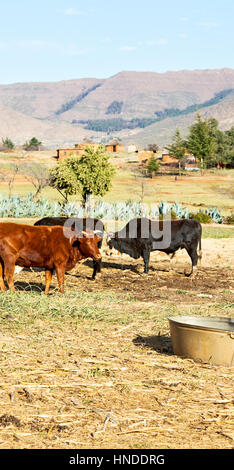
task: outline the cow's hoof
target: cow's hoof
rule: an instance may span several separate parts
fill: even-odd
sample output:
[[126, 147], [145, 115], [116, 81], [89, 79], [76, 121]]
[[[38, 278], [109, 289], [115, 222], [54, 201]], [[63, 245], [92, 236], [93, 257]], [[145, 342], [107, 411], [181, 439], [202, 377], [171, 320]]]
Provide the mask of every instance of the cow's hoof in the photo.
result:
[[189, 279], [194, 279], [197, 275], [198, 274], [197, 270], [197, 266], [195, 266], [190, 272], [186, 272], [186, 268], [184, 271], [184, 274], [185, 276], [191, 278]]
[[93, 281], [98, 280], [101, 278], [101, 273], [97, 273], [93, 278], [92, 276], [92, 280], [95, 280]]

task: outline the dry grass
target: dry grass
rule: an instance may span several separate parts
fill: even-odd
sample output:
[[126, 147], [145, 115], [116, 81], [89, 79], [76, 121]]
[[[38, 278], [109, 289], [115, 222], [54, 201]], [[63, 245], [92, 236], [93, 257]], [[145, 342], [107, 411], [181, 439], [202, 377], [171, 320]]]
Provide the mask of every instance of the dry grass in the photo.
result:
[[[171, 203], [177, 201], [189, 207], [193, 212], [197, 212], [200, 208], [217, 207], [221, 210], [223, 215], [227, 215], [231, 213], [233, 209], [233, 192], [234, 170], [207, 170], [204, 175], [189, 173], [184, 174], [175, 181], [175, 176], [171, 175], [157, 176], [153, 178], [143, 178], [144, 186], [144, 202], [149, 203], [165, 200]], [[111, 158], [111, 162], [116, 166], [116, 174], [114, 178], [112, 188], [103, 199], [110, 202], [132, 200], [140, 200], [142, 193], [142, 179], [137, 162], [137, 156], [134, 162], [129, 154], [122, 154]], [[51, 167], [55, 165], [57, 161], [54, 157], [56, 154], [56, 150], [49, 150], [47, 151], [24, 153], [16, 155], [0, 153], [0, 162], [4, 167], [8, 163], [38, 162], [44, 166]], [[22, 196], [27, 192], [34, 192], [34, 187], [20, 175], [16, 177], [16, 182], [13, 192]], [[61, 196], [56, 190], [46, 187], [42, 192], [42, 196], [54, 200], [61, 200]], [[7, 184], [1, 182], [0, 187], [0, 192], [7, 194], [8, 190]], [[77, 195], [70, 198], [79, 202], [80, 197]]]
[[[58, 295], [56, 279], [48, 297], [40, 293], [44, 283], [44, 273], [23, 271], [16, 278], [17, 294], [1, 294], [0, 299], [0, 356], [1, 362], [0, 395], [1, 413], [0, 420], [0, 448], [129, 448], [232, 448], [234, 439], [233, 428], [233, 368], [198, 363], [173, 355], [167, 317], [172, 314], [231, 316], [233, 311], [233, 271], [229, 268], [234, 257], [230, 249], [233, 240], [207, 240], [204, 246], [205, 251], [204, 262], [197, 279], [193, 281], [183, 276], [183, 270], [189, 259], [182, 252], [178, 254], [176, 264], [171, 264], [166, 256], [153, 255], [148, 279], [141, 275], [143, 266], [127, 257], [104, 258], [103, 277], [95, 282], [90, 280], [91, 268], [89, 262], [81, 263], [66, 279], [66, 295]], [[203, 298], [197, 295], [202, 292]]]

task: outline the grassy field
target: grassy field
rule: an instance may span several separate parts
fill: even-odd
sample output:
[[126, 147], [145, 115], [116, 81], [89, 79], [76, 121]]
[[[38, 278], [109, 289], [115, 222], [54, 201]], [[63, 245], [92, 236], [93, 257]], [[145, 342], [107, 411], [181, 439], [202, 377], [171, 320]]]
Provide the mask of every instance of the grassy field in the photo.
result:
[[[144, 202], [149, 203], [167, 200], [166, 201], [172, 203], [176, 201], [185, 205], [194, 211], [198, 211], [200, 208], [217, 207], [221, 210], [223, 215], [229, 215], [233, 211], [234, 205], [233, 200], [234, 194], [233, 190], [234, 184], [234, 170], [212, 170], [206, 171], [204, 175], [189, 173], [183, 175], [175, 181], [175, 175], [159, 175], [153, 178], [141, 178], [136, 161], [134, 161], [127, 155], [121, 154], [121, 156], [110, 159], [116, 167], [116, 174], [113, 181], [112, 189], [105, 195], [104, 200], [111, 202], [127, 200], [141, 200], [143, 190], [144, 195]], [[36, 161], [45, 166], [50, 167], [56, 164], [56, 159], [53, 158], [56, 152], [52, 151], [44, 152], [33, 152], [29, 155], [19, 155], [18, 157], [13, 154], [0, 154], [0, 165], [5, 165], [17, 161], [17, 163], [28, 161], [32, 162]], [[18, 176], [13, 189], [13, 193], [23, 196], [27, 192], [34, 192], [33, 186], [25, 181], [22, 176]], [[62, 200], [61, 196], [56, 190], [47, 187], [42, 192], [42, 196], [54, 200]], [[0, 183], [0, 193], [8, 194], [8, 186], [4, 183]], [[71, 200], [79, 200], [78, 196], [72, 196]]]
[[[152, 253], [148, 277], [143, 275], [142, 260], [133, 260], [126, 255], [110, 257], [106, 255], [104, 241], [102, 277], [95, 282], [91, 280], [92, 264], [89, 260], [78, 264], [65, 278], [65, 295], [59, 294], [55, 275], [48, 296], [43, 295], [45, 281], [43, 272], [24, 270], [15, 276], [16, 293], [0, 293], [0, 448], [135, 449], [158, 448], [233, 449], [233, 424], [234, 420], [233, 399], [233, 368], [206, 363], [176, 356], [173, 352], [168, 319], [172, 315], [213, 316], [233, 317], [234, 279], [234, 227], [203, 225], [202, 264], [195, 279], [184, 277], [184, 271], [191, 263], [184, 250], [179, 251], [172, 263], [165, 254]], [[177, 183], [171, 176], [147, 180], [146, 197], [148, 202], [162, 200], [184, 202], [199, 210], [200, 204], [218, 206], [225, 213], [230, 213], [233, 201], [230, 187], [234, 177], [234, 172], [223, 172], [222, 176], [211, 173], [203, 177], [183, 176]], [[140, 199], [141, 184], [132, 174], [133, 168], [119, 168], [111, 191], [106, 200]], [[13, 191], [23, 194], [32, 189], [19, 180]], [[54, 198], [58, 195], [46, 190], [43, 195]], [[17, 219], [17, 222], [33, 223], [34, 219]], [[8, 189], [1, 184], [0, 191]]]

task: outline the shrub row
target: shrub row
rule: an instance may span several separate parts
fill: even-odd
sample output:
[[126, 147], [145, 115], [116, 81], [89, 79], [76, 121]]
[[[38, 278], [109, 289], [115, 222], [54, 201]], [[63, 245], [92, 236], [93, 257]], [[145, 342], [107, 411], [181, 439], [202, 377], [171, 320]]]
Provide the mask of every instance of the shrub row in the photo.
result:
[[45, 199], [33, 200], [31, 193], [25, 197], [21, 197], [17, 195], [10, 197], [4, 195], [0, 196], [0, 217], [12, 217], [16, 218], [21, 217], [39, 217], [52, 216], [56, 217], [61, 216], [72, 216], [81, 217], [88, 216], [104, 219], [110, 219], [129, 220], [135, 217], [143, 217], [160, 218], [170, 213], [172, 218], [184, 219], [187, 218], [194, 218], [203, 223], [208, 223], [213, 222], [218, 223], [222, 223], [223, 219], [218, 208], [210, 208], [194, 214], [187, 208], [178, 203], [170, 204], [164, 201], [159, 204], [143, 204], [136, 201], [119, 202], [111, 203], [106, 202], [101, 199], [93, 204], [86, 204], [85, 208], [81, 204], [74, 202], [61, 203]]

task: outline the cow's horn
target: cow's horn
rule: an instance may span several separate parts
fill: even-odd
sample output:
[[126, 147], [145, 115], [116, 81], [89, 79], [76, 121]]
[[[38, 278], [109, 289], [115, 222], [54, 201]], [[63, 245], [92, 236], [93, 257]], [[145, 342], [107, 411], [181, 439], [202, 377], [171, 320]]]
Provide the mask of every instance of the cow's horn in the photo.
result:
[[106, 232], [107, 236], [107, 238], [113, 238], [114, 234], [114, 232]]

